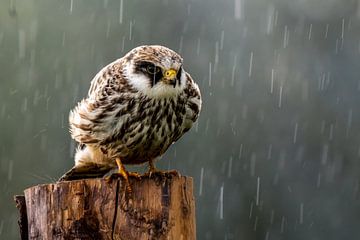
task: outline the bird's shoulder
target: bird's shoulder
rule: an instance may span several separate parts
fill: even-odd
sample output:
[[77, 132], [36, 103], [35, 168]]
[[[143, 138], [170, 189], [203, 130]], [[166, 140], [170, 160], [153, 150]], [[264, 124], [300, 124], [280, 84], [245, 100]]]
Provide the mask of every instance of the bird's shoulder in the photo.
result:
[[193, 122], [195, 122], [198, 118], [199, 114], [201, 110], [202, 103], [201, 94], [200, 90], [198, 86], [193, 80], [190, 74], [186, 73], [186, 85], [184, 91], [186, 102], [185, 109], [186, 107], [186, 118], [191, 121], [188, 121], [187, 125], [191, 126]]
[[136, 92], [136, 90], [131, 86], [126, 78], [124, 73], [125, 69], [125, 62], [123, 58], [120, 58], [101, 69], [95, 76], [92, 80], [88, 93], [88, 98], [97, 98], [97, 99], [120, 93], [127, 92]]
[[192, 78], [190, 74], [188, 73], [186, 73], [186, 84], [184, 90], [185, 96], [190, 99], [191, 98], [196, 98], [200, 100], [201, 100], [201, 95], [200, 90], [198, 86]]

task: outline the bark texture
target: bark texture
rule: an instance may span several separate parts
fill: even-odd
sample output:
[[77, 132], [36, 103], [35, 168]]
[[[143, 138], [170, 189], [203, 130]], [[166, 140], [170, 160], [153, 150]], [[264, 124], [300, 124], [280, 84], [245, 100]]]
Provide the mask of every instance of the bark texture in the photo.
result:
[[25, 197], [22, 195], [15, 195], [14, 198], [15, 203], [16, 201], [16, 206], [19, 212], [19, 216], [18, 223], [20, 230], [20, 234], [21, 240], [27, 240], [28, 238], [28, 231], [27, 226], [28, 228], [27, 217], [27, 213], [26, 208]]
[[195, 206], [193, 194], [193, 185], [192, 178], [171, 176], [159, 177], [154, 178], [130, 179], [130, 183], [133, 191], [130, 195], [122, 179], [116, 179], [109, 183], [102, 179], [91, 179], [61, 182], [53, 184], [38, 185], [25, 190], [26, 207], [27, 213], [29, 239], [119, 239], [124, 240], [177, 239], [192, 240], [196, 238], [195, 223]]

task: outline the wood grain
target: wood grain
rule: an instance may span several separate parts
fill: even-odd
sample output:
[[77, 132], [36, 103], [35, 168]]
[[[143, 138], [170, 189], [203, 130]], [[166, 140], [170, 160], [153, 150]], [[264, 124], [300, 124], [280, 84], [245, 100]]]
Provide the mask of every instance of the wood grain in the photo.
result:
[[195, 221], [195, 204], [193, 194], [193, 182], [191, 177], [157, 176], [152, 178], [130, 179], [130, 183], [133, 191], [130, 195], [121, 179], [116, 179], [109, 183], [102, 179], [91, 179], [61, 182], [53, 184], [38, 185], [25, 190], [25, 194], [28, 224], [29, 239], [119, 239], [124, 240], [177, 239], [192, 240], [196, 238]]

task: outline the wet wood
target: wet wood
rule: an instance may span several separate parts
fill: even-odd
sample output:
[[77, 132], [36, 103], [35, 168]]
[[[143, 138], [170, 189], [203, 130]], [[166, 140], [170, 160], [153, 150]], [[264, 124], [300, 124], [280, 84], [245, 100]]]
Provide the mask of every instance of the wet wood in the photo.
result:
[[20, 234], [21, 240], [27, 240], [28, 238], [28, 231], [27, 227], [28, 227], [27, 219], [27, 215], [25, 197], [22, 195], [15, 195], [14, 198], [15, 203], [16, 201], [16, 206], [19, 212], [19, 216], [18, 223], [20, 230]]
[[129, 179], [133, 191], [130, 195], [121, 179], [117, 179], [109, 183], [102, 179], [93, 179], [70, 181], [35, 186], [25, 190], [25, 194], [28, 224], [29, 239], [120, 239], [124, 240], [177, 239], [191, 240], [196, 238], [195, 223], [195, 205], [193, 195], [193, 185], [192, 178], [171, 176], [164, 177], [156, 176], [155, 178]]

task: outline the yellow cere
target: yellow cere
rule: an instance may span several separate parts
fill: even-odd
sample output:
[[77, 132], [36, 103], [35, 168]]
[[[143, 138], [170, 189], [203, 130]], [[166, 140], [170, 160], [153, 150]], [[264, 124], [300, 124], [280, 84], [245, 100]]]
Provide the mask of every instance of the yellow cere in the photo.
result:
[[165, 71], [164, 75], [167, 79], [171, 79], [175, 78], [177, 73], [176, 70], [172, 69], [168, 69], [170, 70]]

